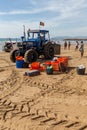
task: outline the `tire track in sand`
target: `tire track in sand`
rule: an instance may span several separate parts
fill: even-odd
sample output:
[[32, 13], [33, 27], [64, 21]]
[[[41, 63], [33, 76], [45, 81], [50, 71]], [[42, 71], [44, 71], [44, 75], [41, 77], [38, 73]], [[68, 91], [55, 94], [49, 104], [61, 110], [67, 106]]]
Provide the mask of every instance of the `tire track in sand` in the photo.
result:
[[4, 98], [9, 95], [16, 91], [21, 87], [22, 81], [24, 79], [20, 78], [20, 77], [16, 71], [14, 70], [12, 70], [12, 73], [5, 81], [1, 81], [0, 83], [1, 87], [2, 85], [4, 89], [3, 90], [1, 94], [0, 95], [0, 99]]

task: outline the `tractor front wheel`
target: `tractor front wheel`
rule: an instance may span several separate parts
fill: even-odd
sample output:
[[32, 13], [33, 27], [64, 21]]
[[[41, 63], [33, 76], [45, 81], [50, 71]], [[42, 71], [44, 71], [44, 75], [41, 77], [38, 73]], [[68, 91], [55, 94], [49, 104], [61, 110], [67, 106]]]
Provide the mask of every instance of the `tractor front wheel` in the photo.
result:
[[38, 57], [38, 54], [35, 50], [31, 49], [27, 51], [26, 52], [24, 56], [24, 59], [26, 63], [31, 63], [37, 61]]
[[16, 56], [20, 55], [19, 54], [19, 50], [12, 50], [10, 54], [10, 60], [15, 63], [16, 59]]

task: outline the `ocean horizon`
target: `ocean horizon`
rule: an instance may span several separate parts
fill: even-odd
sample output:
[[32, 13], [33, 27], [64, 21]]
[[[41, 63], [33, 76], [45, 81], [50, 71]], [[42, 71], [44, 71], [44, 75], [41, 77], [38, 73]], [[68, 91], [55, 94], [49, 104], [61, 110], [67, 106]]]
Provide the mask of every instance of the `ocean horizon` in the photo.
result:
[[[64, 39], [73, 38], [81, 38], [86, 39], [87, 37], [85, 36], [77, 36], [73, 37], [69, 36], [58, 36], [56, 37], [52, 37], [51, 40], [53, 40], [57, 42], [59, 44], [63, 44], [64, 43]], [[5, 42], [9, 41], [10, 43], [10, 41], [14, 42], [21, 41], [21, 38], [0, 38], [0, 50], [1, 52], [3, 47], [5, 43]], [[75, 41], [71, 41], [71, 44], [75, 44]], [[87, 43], [87, 41], [84, 41], [84, 43]]]

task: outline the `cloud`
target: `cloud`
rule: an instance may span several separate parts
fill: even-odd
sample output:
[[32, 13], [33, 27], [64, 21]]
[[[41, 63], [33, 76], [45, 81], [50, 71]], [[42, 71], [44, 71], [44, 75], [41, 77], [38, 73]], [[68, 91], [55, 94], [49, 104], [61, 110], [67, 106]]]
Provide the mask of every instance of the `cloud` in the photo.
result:
[[[44, 28], [50, 30], [52, 36], [55, 35], [68, 35], [70, 34], [75, 35], [73, 34], [79, 35], [80, 33], [80, 36], [82, 31], [82, 35], [85, 34], [87, 34], [87, 32], [85, 28], [87, 20], [85, 19], [87, 10], [87, 4], [86, 0], [66, 0], [68, 1], [62, 0], [47, 0], [49, 1], [43, 0], [45, 1], [37, 0], [31, 0], [27, 2], [29, 3], [33, 6], [31, 8], [30, 6], [28, 10], [26, 9], [20, 8], [17, 10], [3, 11], [5, 12], [1, 11], [0, 14], [1, 18], [5, 16], [10, 17], [10, 21], [7, 21], [9, 20], [3, 22], [2, 20], [0, 23], [0, 37], [20, 37], [22, 34], [22, 29], [23, 23], [26, 27], [27, 28], [37, 28], [39, 27], [39, 23], [41, 20], [46, 23]], [[11, 18], [12, 15], [16, 17], [21, 15], [21, 17], [26, 15], [27, 13], [28, 17], [24, 20], [16, 19], [15, 21], [12, 19]], [[32, 18], [31, 16], [32, 14]], [[81, 28], [80, 26], [81, 24]], [[74, 31], [75, 29], [75, 33]], [[85, 29], [85, 33], [84, 31]]]
[[[52, 11], [54, 9], [52, 7], [46, 8], [47, 7], [43, 8], [43, 11], [42, 8], [29, 10], [15, 10], [7, 12], [0, 12], [0, 15], [18, 15], [31, 14], [35, 14], [44, 12], [48, 11]], [[32, 12], [32, 10], [33, 10], [33, 11]]]
[[[33, 5], [32, 8], [33, 9], [25, 10], [21, 9], [17, 10], [13, 10], [6, 12], [0, 12], [0, 15], [23, 15], [28, 14], [26, 15], [31, 14], [29, 15], [33, 14], [31, 15], [37, 14], [35, 15], [40, 14], [44, 13], [43, 14], [43, 15], [40, 16], [43, 17], [44, 20], [45, 16], [45, 14], [49, 13], [48, 14], [48, 18], [46, 18], [49, 21], [53, 21], [54, 23], [59, 22], [61, 25], [62, 20], [71, 19], [73, 18], [71, 17], [76, 18], [76, 17], [78, 18], [80, 14], [80, 17], [82, 13], [83, 14], [82, 12], [81, 14], [82, 10], [84, 13], [85, 16], [86, 15], [84, 11], [84, 9], [86, 9], [87, 7], [86, 1], [84, 0], [66, 0], [68, 1], [63, 0], [59, 1], [61, 0], [52, 0], [45, 2], [47, 1], [42, 1], [42, 2], [39, 0], [38, 1], [38, 2], [35, 0], [30, 0], [31, 4]], [[53, 14], [52, 16], [52, 20], [51, 18], [50, 16], [49, 18], [49, 14]], [[37, 6], [38, 4], [38, 8]], [[37, 17], [36, 19], [38, 19]]]
[[79, 13], [82, 9], [87, 8], [87, 5], [85, 0], [79, 0], [81, 1], [77, 0], [66, 0], [68, 1], [63, 0], [59, 1], [61, 0], [52, 0], [45, 2], [47, 1], [42, 1], [42, 2], [39, 0], [38, 1], [38, 2], [35, 0], [30, 0], [31, 4], [33, 5], [31, 9], [27, 10], [24, 10], [20, 8], [19, 10], [15, 9], [17, 10], [6, 11], [8, 12], [2, 12], [1, 10], [0, 15], [17, 15], [32, 14], [36, 14], [44, 12], [55, 13], [55, 12], [60, 14], [60, 17], [63, 18], [69, 17], [71, 15], [75, 15]]
[[[30, 22], [32, 21], [23, 20], [21, 21], [6, 21], [2, 22], [4, 23], [0, 22], [0, 37], [6, 37], [4, 38], [9, 37], [14, 37], [18, 38], [19, 37], [20, 38], [23, 34], [23, 25], [25, 25], [26, 29], [26, 33], [29, 28], [32, 29], [39, 29], [39, 23], [35, 21]], [[35, 28], [36, 27], [38, 28]]]

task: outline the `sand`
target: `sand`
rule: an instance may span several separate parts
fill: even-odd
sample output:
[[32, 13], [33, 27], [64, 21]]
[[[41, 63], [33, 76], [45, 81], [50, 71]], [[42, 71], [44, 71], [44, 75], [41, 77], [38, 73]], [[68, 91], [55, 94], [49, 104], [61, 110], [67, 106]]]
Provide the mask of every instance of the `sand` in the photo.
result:
[[63, 72], [58, 73], [58, 72], [53, 75], [48, 75], [44, 72], [41, 72], [41, 75], [32, 77], [24, 76], [25, 71], [28, 71], [28, 69], [19, 69], [15, 67], [15, 63], [11, 63], [9, 56], [11, 54], [4, 52], [0, 52], [0, 130], [86, 130], [87, 128], [87, 68], [85, 74], [86, 75], [78, 75], [76, 69], [77, 66], [83, 64], [86, 68], [87, 66], [87, 45], [85, 45], [85, 50], [83, 58], [80, 57], [80, 52], [75, 50], [74, 46], [72, 45], [70, 50], [64, 50], [62, 46], [61, 51], [61, 56], [68, 56], [69, 58], [69, 66], [68, 64], [69, 72], [67, 73], [61, 73]]

